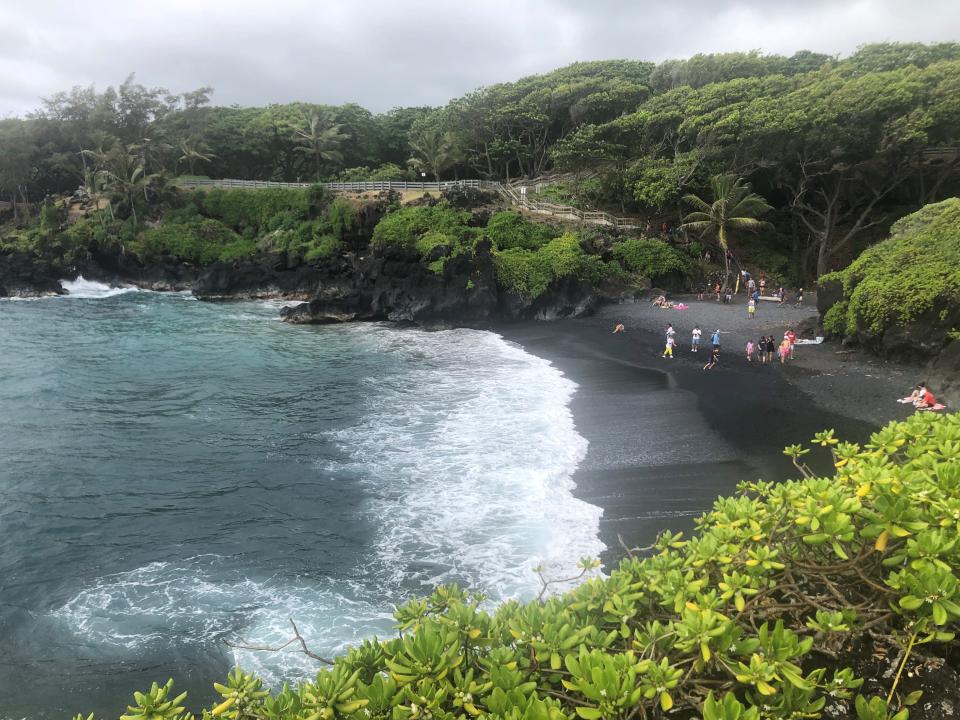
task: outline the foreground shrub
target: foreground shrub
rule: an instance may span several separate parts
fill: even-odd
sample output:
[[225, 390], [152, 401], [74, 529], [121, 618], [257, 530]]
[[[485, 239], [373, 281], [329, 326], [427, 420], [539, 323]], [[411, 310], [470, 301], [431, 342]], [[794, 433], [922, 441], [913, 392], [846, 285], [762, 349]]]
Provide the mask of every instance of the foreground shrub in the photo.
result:
[[495, 248], [503, 250], [517, 248], [535, 250], [550, 241], [557, 233], [551, 228], [541, 223], [531, 222], [515, 211], [505, 211], [494, 214], [489, 220], [486, 229], [486, 233]]
[[683, 273], [689, 271], [689, 260], [684, 254], [662, 241], [648, 238], [632, 238], [617, 244], [614, 250], [614, 255], [620, 262], [625, 269], [651, 279], [655, 279], [676, 272]]
[[252, 255], [257, 248], [252, 240], [240, 236], [217, 220], [205, 218], [179, 224], [173, 223], [146, 230], [139, 241], [135, 244], [135, 251], [143, 260], [150, 260], [166, 257], [173, 257], [196, 265], [204, 266], [217, 261], [231, 261]]
[[456, 210], [444, 203], [431, 206], [409, 207], [400, 208], [382, 218], [375, 228], [372, 237], [372, 246], [381, 250], [391, 246], [400, 248], [413, 249], [421, 238], [429, 233], [444, 235], [459, 240], [466, 238], [470, 233], [469, 222], [472, 215], [468, 212]]
[[[609, 577], [591, 579], [562, 596], [525, 603], [510, 601], [491, 614], [481, 608], [481, 599], [454, 587], [441, 587], [429, 597], [396, 608], [398, 638], [367, 641], [319, 672], [314, 681], [270, 695], [258, 679], [237, 670], [217, 690], [223, 698], [204, 717], [316, 720], [342, 718], [389, 720], [491, 718], [542, 720], [661, 717], [668, 712], [719, 720], [857, 715], [861, 720], [904, 719], [920, 694], [908, 691], [908, 669], [929, 652], [945, 653], [960, 618], [960, 415], [919, 414], [876, 431], [865, 446], [839, 441], [830, 430], [813, 437], [813, 447], [831, 457], [835, 471], [831, 477], [818, 477], [802, 462], [810, 449], [797, 445], [786, 449], [803, 478], [780, 484], [760, 481], [742, 483], [736, 496], [720, 499], [696, 524], [698, 533], [689, 540], [668, 532], [659, 537], [650, 557], [627, 557]], [[854, 696], [865, 680], [843, 665], [853, 640], [870, 641], [873, 652], [890, 656], [897, 671], [870, 680], [883, 696]], [[127, 717], [182, 718], [184, 700], [168, 685], [137, 695]], [[596, 564], [584, 558], [584, 570]]]

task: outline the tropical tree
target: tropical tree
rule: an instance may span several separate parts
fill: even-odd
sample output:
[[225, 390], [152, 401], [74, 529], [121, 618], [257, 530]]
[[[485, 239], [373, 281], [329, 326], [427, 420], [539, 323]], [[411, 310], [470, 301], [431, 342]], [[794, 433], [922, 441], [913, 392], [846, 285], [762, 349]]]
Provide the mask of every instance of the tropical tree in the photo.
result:
[[179, 148], [181, 154], [177, 161], [178, 164], [183, 163], [187, 164], [189, 174], [194, 175], [197, 162], [210, 162], [215, 156], [204, 143], [192, 141], [188, 139], [180, 141]]
[[756, 231], [770, 224], [757, 218], [773, 208], [761, 196], [753, 192], [750, 185], [737, 176], [730, 174], [721, 174], [713, 177], [710, 182], [714, 201], [710, 203], [692, 194], [684, 195], [684, 202], [696, 209], [685, 217], [681, 228], [705, 236], [715, 236], [723, 253], [725, 264], [724, 290], [729, 285], [730, 275], [730, 259], [729, 242], [732, 234], [742, 231]]
[[129, 148], [121, 148], [111, 155], [109, 167], [101, 172], [105, 186], [114, 196], [128, 206], [134, 225], [138, 223], [136, 208], [137, 200], [141, 194], [145, 202], [149, 202], [148, 190], [156, 175], [146, 173], [142, 160], [137, 153]]
[[428, 170], [439, 183], [439, 175], [457, 161], [457, 155], [454, 139], [451, 133], [447, 132], [440, 124], [432, 122], [428, 123], [419, 121], [414, 124], [409, 137], [409, 144], [412, 154], [408, 164]]
[[316, 180], [321, 180], [321, 166], [324, 161], [338, 163], [342, 162], [343, 157], [339, 148], [344, 141], [349, 139], [350, 135], [341, 131], [342, 126], [334, 123], [332, 117], [329, 113], [320, 111], [312, 111], [304, 115], [302, 126], [294, 128], [298, 144], [296, 150], [314, 159]]

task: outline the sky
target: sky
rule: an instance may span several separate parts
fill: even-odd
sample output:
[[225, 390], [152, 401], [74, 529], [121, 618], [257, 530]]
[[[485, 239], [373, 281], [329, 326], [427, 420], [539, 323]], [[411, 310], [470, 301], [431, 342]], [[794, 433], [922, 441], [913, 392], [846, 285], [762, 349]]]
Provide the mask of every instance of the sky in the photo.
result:
[[378, 113], [397, 106], [438, 105], [484, 85], [514, 80], [583, 60], [626, 58], [659, 61], [701, 53], [756, 49], [766, 53], [790, 54], [801, 49], [846, 56], [862, 43], [888, 41], [960, 41], [960, 0], [662, 0], [656, 3], [639, 0], [279, 0], [0, 0], [0, 117], [22, 115], [40, 106], [40, 98], [77, 86], [115, 87], [133, 72], [140, 83], [178, 93], [206, 86], [214, 87], [213, 104], [262, 105], [295, 101], [337, 104], [354, 101]]

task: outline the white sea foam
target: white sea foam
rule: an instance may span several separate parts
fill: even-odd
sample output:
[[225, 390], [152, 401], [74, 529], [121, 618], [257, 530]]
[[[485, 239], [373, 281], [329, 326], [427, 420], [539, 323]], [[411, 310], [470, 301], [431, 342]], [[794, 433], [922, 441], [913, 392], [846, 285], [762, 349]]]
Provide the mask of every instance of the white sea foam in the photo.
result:
[[[585, 454], [587, 443], [577, 432], [568, 406], [576, 386], [555, 368], [492, 333], [462, 330], [429, 333], [367, 324], [331, 329], [390, 357], [392, 372], [367, 380], [360, 422], [330, 434], [346, 458], [317, 466], [319, 472], [360, 477], [370, 498], [361, 511], [376, 532], [366, 566], [358, 569], [358, 578], [246, 577], [214, 555], [173, 563], [154, 563], [93, 582], [54, 614], [85, 642], [119, 654], [167, 643], [212, 643], [223, 637], [241, 637], [256, 645], [276, 645], [291, 639], [289, 618], [294, 618], [314, 651], [333, 656], [366, 636], [391, 632], [392, 606], [439, 583], [456, 582], [487, 594], [494, 601], [535, 596], [540, 584], [531, 568], [542, 564], [550, 578], [573, 574], [577, 558], [604, 550], [598, 536], [600, 509], [572, 497], [572, 473]], [[315, 673], [315, 663], [300, 654], [236, 650], [233, 661], [261, 674], [270, 684]]]
[[61, 285], [68, 293], [67, 297], [85, 299], [100, 299], [133, 292], [140, 292], [139, 288], [133, 286], [119, 287], [115, 287], [99, 282], [86, 280], [81, 275], [75, 281], [61, 281]]

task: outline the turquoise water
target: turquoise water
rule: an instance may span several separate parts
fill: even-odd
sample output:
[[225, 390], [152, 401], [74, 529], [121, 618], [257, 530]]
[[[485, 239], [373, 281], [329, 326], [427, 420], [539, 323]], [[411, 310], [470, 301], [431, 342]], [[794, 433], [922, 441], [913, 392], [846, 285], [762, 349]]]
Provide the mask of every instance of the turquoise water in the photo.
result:
[[278, 323], [276, 303], [206, 304], [185, 295], [113, 290], [80, 282], [70, 297], [0, 302], [0, 642], [0, 717], [60, 717], [82, 711], [117, 717], [134, 689], [171, 677], [198, 702], [210, 697], [210, 682], [238, 662], [274, 683], [311, 675], [317, 667], [303, 655], [230, 650], [224, 638], [266, 645], [287, 640], [292, 617], [317, 653], [334, 655], [366, 635], [389, 632], [393, 605], [445, 581], [487, 592], [493, 600], [532, 596], [539, 585], [529, 568], [543, 561], [551, 572], [566, 573], [568, 559], [599, 552], [599, 509], [572, 498], [570, 476], [587, 449], [567, 408], [576, 386], [548, 364], [491, 333], [463, 330], [430, 333], [375, 324], [304, 328]]

